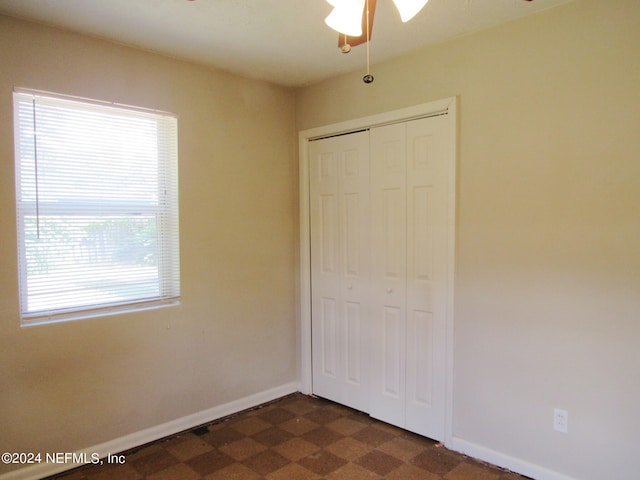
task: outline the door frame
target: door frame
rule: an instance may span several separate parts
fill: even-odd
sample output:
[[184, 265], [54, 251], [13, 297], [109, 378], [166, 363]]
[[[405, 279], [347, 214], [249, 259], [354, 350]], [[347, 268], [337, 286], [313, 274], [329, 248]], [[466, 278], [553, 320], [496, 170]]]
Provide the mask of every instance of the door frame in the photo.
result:
[[299, 317], [298, 331], [299, 389], [303, 394], [312, 394], [311, 304], [310, 230], [309, 179], [309, 168], [308, 145], [310, 141], [324, 137], [348, 133], [372, 127], [447, 113], [449, 138], [447, 164], [448, 169], [447, 272], [447, 299], [445, 359], [445, 445], [449, 443], [452, 437], [453, 409], [453, 344], [455, 249], [457, 139], [457, 96], [383, 113], [300, 131], [298, 135], [299, 145], [299, 221], [300, 225], [299, 238], [300, 249], [299, 253], [300, 265], [298, 317]]

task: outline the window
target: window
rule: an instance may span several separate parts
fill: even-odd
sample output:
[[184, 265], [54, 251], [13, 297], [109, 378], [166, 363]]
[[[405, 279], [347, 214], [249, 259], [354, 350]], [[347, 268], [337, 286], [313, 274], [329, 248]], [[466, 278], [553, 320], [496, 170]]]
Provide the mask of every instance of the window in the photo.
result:
[[65, 320], [155, 307], [178, 303], [180, 293], [178, 215], [177, 152], [177, 119], [171, 114], [21, 90], [14, 92], [14, 107], [17, 219], [21, 316], [23, 324]]

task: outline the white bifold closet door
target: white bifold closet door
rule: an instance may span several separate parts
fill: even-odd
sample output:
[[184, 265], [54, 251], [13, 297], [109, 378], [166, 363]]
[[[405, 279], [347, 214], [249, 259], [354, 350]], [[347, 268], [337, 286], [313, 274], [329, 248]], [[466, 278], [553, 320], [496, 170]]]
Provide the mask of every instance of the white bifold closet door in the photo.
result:
[[368, 287], [369, 263], [369, 134], [365, 131], [347, 135], [337, 136], [311, 142], [309, 147], [310, 169], [310, 213], [312, 289], [312, 342], [313, 392], [318, 395], [362, 411], [368, 411], [369, 395], [367, 364], [369, 301]]
[[443, 115], [371, 129], [371, 207], [373, 212], [371, 226], [371, 258], [370, 377], [370, 415], [390, 423], [435, 439], [444, 440], [445, 406], [445, 376], [447, 241], [447, 183], [446, 146], [447, 124]]
[[445, 374], [447, 242], [447, 121], [442, 117], [432, 117], [372, 128], [368, 131], [310, 141], [310, 189], [312, 348], [313, 393], [358, 409], [384, 421], [435, 439], [444, 440], [445, 406]]

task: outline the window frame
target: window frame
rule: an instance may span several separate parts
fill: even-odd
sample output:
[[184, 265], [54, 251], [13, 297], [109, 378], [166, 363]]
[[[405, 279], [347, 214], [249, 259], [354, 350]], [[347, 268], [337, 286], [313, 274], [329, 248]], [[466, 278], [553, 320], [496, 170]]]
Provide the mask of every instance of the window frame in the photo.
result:
[[[15, 87], [13, 94], [14, 120], [15, 189], [20, 319], [22, 326], [26, 326], [98, 317], [116, 314], [160, 308], [180, 304], [180, 284], [179, 202], [178, 193], [178, 133], [177, 116], [167, 112], [78, 97]], [[57, 211], [59, 216], [80, 216], [78, 206], [87, 211], [86, 217], [101, 221], [120, 215], [122, 219], [132, 218], [124, 213], [134, 209], [152, 220], [156, 230], [157, 246], [157, 260], [155, 282], [159, 294], [128, 299], [71, 306], [58, 306], [51, 308], [34, 310], [29, 308], [30, 296], [28, 285], [29, 275], [27, 261], [26, 219], [30, 213], [40, 219], [38, 200], [26, 200], [22, 194], [24, 181], [21, 170], [28, 161], [23, 160], [20, 130], [26, 128], [19, 118], [20, 102], [33, 101], [35, 118], [36, 102], [64, 105], [64, 108], [74, 108], [86, 112], [93, 110], [113, 113], [113, 118], [136, 117], [146, 118], [156, 122], [157, 133], [156, 178], [152, 180], [157, 186], [157, 198], [155, 203], [126, 204], [116, 205], [107, 198], [98, 198], [94, 201], [81, 200], [61, 202], [58, 206], [48, 205], [47, 215]], [[34, 139], [33, 161], [36, 168], [34, 175], [37, 183], [38, 174], [36, 140]], [[35, 138], [38, 133], [38, 128], [35, 122], [29, 127]], [[97, 270], [98, 264], [93, 262], [92, 267]]]

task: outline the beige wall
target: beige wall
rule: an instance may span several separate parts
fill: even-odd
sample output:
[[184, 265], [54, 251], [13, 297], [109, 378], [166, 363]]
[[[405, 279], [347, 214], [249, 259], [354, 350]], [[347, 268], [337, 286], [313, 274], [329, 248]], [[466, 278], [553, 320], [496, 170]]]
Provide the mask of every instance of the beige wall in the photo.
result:
[[[0, 451], [63, 451], [84, 448], [296, 380], [294, 292], [297, 176], [294, 137], [295, 131], [457, 95], [460, 102], [455, 320], [454, 432], [456, 444], [585, 480], [634, 478], [639, 469], [640, 327], [640, 79], [640, 4], [635, 0], [578, 0], [561, 7], [373, 67], [376, 81], [368, 86], [361, 82], [362, 71], [293, 92], [265, 84], [76, 35], [0, 17]], [[173, 111], [179, 115], [183, 303], [178, 308], [21, 329], [19, 325], [15, 233], [11, 89], [14, 85]], [[557, 434], [550, 429], [554, 406], [569, 410], [569, 434]]]
[[[294, 96], [292, 91], [144, 52], [0, 16], [0, 452], [60, 452], [86, 448], [281, 385], [296, 381], [295, 262], [297, 166], [294, 124]], [[12, 89], [14, 85], [170, 111], [179, 116], [182, 306], [153, 311], [21, 329], [19, 325], [16, 256], [12, 113]], [[10, 468], [0, 465], [0, 474]]]
[[[454, 406], [453, 417], [454, 444], [503, 459], [508, 457], [583, 480], [634, 479], [640, 469], [640, 123], [640, 3], [636, 0], [577, 0], [557, 8], [373, 67], [374, 84], [362, 83], [363, 70], [297, 91], [297, 130], [301, 130], [457, 95], [459, 99], [459, 136], [455, 300]], [[569, 410], [569, 434], [552, 431], [553, 407]], [[357, 47], [350, 55], [364, 55]]]

